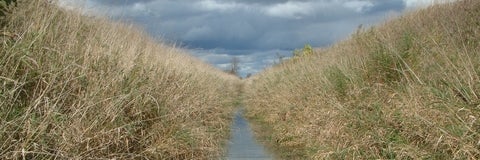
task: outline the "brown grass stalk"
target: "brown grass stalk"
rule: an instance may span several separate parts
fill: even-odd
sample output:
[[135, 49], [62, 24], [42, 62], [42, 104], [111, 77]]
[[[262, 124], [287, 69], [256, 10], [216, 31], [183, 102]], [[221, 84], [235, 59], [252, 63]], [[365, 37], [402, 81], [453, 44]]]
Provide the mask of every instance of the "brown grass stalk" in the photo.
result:
[[478, 19], [480, 12], [480, 1], [462, 0], [457, 2], [438, 5], [408, 13], [401, 17], [368, 29], [362, 29], [348, 39], [329, 48], [316, 51], [314, 55], [281, 64], [265, 71], [248, 80], [246, 104], [249, 117], [264, 126], [262, 131], [269, 134], [263, 136], [282, 153], [284, 159], [480, 159], [479, 137], [480, 125], [478, 120], [480, 103], [479, 97], [480, 85], [480, 46], [480, 26]]
[[18, 35], [18, 37], [5, 37], [1, 39], [0, 68], [0, 159], [169, 159], [211, 159], [223, 155], [223, 145], [228, 137], [230, 117], [237, 89], [238, 79], [187, 55], [183, 50], [166, 45], [151, 38], [134, 26], [119, 23], [100, 18], [86, 17], [74, 12], [61, 9], [46, 1], [36, 0], [32, 1], [20, 1], [18, 5], [6, 19], [2, 32]]

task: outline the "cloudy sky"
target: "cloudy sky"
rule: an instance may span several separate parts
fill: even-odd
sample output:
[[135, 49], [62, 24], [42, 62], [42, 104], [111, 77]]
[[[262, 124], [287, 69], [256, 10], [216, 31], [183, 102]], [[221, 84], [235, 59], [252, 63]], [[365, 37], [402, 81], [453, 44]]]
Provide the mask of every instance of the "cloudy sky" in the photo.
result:
[[189, 50], [191, 54], [222, 69], [227, 69], [233, 56], [240, 59], [240, 74], [255, 73], [271, 65], [279, 55], [290, 57], [293, 49], [302, 47], [306, 44], [310, 44], [315, 47], [324, 47], [346, 38], [361, 24], [368, 26], [378, 23], [388, 18], [400, 15], [407, 10], [425, 6], [435, 0], [82, 0], [60, 0], [60, 5], [69, 8], [81, 8], [85, 14], [106, 16], [135, 23], [141, 26], [153, 36], [181, 46]]

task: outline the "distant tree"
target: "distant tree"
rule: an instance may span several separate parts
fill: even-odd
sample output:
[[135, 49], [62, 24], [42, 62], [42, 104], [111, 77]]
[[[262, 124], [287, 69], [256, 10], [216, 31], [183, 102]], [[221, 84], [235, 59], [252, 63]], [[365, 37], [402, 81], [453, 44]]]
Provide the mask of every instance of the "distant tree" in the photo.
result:
[[301, 49], [297, 49], [293, 52], [293, 56], [295, 57], [308, 56], [313, 55], [313, 51], [314, 52], [312, 47], [310, 46], [312, 45], [307, 44]]
[[307, 44], [301, 49], [297, 49], [293, 51], [293, 55], [292, 59], [295, 61], [299, 59], [301, 57], [306, 57], [310, 56], [314, 54], [314, 51], [312, 47], [308, 44]]
[[279, 54], [277, 51], [276, 56], [278, 60], [278, 64], [279, 64], [283, 63], [285, 56], [280, 54]]
[[229, 71], [228, 69], [228, 73], [232, 74], [233, 75], [237, 75], [238, 77], [239, 65], [240, 61], [238, 57], [233, 57], [231, 61], [231, 67]]
[[249, 78], [253, 75], [251, 73], [248, 73], [245, 78]]

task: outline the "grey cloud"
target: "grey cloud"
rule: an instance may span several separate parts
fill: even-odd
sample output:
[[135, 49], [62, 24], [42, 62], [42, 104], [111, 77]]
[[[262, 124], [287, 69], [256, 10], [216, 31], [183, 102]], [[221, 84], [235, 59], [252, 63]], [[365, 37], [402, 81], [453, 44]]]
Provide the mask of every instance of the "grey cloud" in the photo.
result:
[[[255, 4], [266, 5], [270, 5], [275, 4], [288, 2], [290, 0], [228, 0], [226, 1], [233, 2], [247, 4]], [[307, 1], [305, 0], [300, 0], [303, 1]]]
[[379, 1], [374, 1], [374, 6], [369, 12], [369, 14], [373, 14], [378, 13], [392, 11], [399, 11], [399, 12], [405, 9], [406, 7], [404, 1], [405, 0], [390, 0], [386, 1], [382, 0], [377, 0]]
[[99, 3], [99, 4], [115, 6], [120, 6], [129, 5], [137, 3], [145, 3], [154, 1], [156, 0], [92, 0], [95, 2]]
[[215, 49], [208, 50], [194, 49], [190, 50], [193, 56], [199, 57], [205, 61], [215, 65], [219, 68], [223, 70], [228, 69], [228, 68], [233, 57], [239, 58], [240, 64], [240, 72], [241, 76], [245, 77], [249, 73], [256, 73], [262, 70], [267, 67], [271, 66], [279, 62], [279, 56], [288, 57], [292, 55], [292, 50], [282, 50], [278, 49], [270, 50], [237, 50]]
[[[290, 0], [218, 0], [214, 1], [186, 0], [86, 0], [101, 5], [104, 10], [112, 9], [123, 14], [111, 15], [118, 19], [133, 21], [142, 26], [153, 36], [160, 37], [172, 43], [179, 43], [183, 46], [192, 50], [192, 54], [220, 67], [227, 65], [232, 56], [239, 56], [245, 67], [241, 69], [242, 73], [253, 73], [271, 64], [278, 52], [290, 57], [291, 50], [302, 47], [307, 43], [317, 47], [327, 46], [346, 37], [351, 33], [361, 24], [367, 25], [376, 23], [384, 19], [389, 12], [402, 12], [405, 8], [404, 0], [364, 0], [300, 0], [296, 1]], [[208, 6], [201, 6], [199, 2], [208, 2]], [[353, 3], [345, 7], [346, 2], [360, 2], [364, 3]], [[306, 2], [301, 4], [292, 2]], [[277, 8], [280, 4], [285, 6]]]
[[[314, 9], [313, 13], [300, 19], [289, 19], [269, 16], [264, 14], [259, 8], [248, 10], [239, 10], [227, 12], [223, 12], [219, 10], [208, 11], [202, 10], [190, 1], [143, 0], [142, 2], [150, 2], [148, 6], [150, 11], [154, 13], [150, 15], [143, 15], [130, 18], [139, 23], [144, 25], [150, 32], [168, 39], [185, 43], [186, 47], [197, 48], [211, 49], [220, 47], [230, 49], [289, 49], [301, 47], [304, 43], [316, 43], [313, 45], [322, 46], [327, 45], [337, 39], [338, 35], [345, 36], [344, 33], [358, 26], [358, 19], [365, 19], [365, 15], [360, 14], [345, 8], [335, 1], [327, 0], [325, 4], [332, 6], [322, 6], [324, 3], [317, 3], [321, 1], [309, 1], [318, 6], [312, 6]], [[400, 4], [392, 2], [374, 1], [375, 6], [371, 8], [369, 14], [383, 14], [382, 10], [386, 10]], [[247, 4], [254, 3], [271, 4], [284, 2], [288, 1], [263, 1], [259, 2], [251, 0], [230, 0], [226, 2], [234, 2]], [[331, 24], [340, 20], [351, 20], [351, 24], [344, 26], [331, 27]], [[107, 0], [103, 3], [112, 2], [113, 0]], [[345, 29], [339, 31], [337, 28]]]

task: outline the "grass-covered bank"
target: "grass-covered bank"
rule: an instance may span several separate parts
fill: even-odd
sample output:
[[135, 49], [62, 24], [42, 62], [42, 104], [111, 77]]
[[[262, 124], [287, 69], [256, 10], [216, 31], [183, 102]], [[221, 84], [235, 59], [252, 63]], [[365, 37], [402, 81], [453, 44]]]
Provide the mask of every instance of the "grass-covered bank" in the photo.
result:
[[450, 4], [436, 5], [423, 10], [413, 11], [397, 19], [370, 29], [363, 29], [346, 40], [326, 49], [318, 50], [311, 55], [306, 54], [269, 69], [249, 79], [247, 83], [246, 97], [247, 115], [258, 124], [267, 125], [265, 133], [272, 133], [266, 136], [272, 145], [281, 150], [285, 159], [476, 159], [480, 159], [480, 122], [480, 20], [480, 1], [472, 0], [463, 0]]
[[186, 55], [181, 49], [159, 44], [134, 27], [97, 18], [86, 17], [79, 14], [63, 10], [43, 0], [22, 1], [5, 17], [2, 28], [0, 62], [0, 159], [104, 159], [213, 159], [222, 155], [223, 144], [228, 136], [233, 104], [237, 90], [238, 79]]

